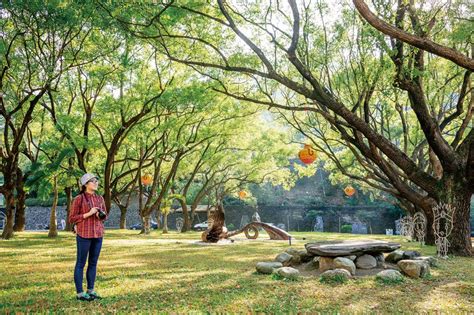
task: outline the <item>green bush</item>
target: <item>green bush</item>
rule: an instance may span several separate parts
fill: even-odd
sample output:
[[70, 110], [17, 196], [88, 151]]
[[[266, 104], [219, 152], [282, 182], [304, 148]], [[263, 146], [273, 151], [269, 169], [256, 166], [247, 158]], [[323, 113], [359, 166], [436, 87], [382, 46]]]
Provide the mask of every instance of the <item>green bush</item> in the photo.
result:
[[320, 283], [331, 284], [343, 284], [347, 282], [348, 281], [347, 278], [342, 275], [338, 274], [335, 275], [331, 277], [324, 277], [324, 276], [320, 278]]
[[404, 282], [404, 278], [396, 279], [384, 279], [377, 277], [376, 276], [376, 281], [382, 284], [389, 285], [395, 285], [400, 284]]
[[272, 273], [271, 277], [273, 280], [280, 281], [293, 282], [297, 282], [301, 280], [297, 279], [292, 279], [286, 278], [276, 273]]
[[352, 225], [348, 224], [350, 225], [342, 225], [341, 230], [342, 233], [352, 233]]

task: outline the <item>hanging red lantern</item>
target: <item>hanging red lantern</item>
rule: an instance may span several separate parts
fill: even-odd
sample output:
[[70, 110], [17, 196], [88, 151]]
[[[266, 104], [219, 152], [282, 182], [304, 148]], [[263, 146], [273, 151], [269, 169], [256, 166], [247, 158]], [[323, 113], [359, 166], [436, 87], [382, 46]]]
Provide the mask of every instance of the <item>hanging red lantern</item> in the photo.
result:
[[239, 192], [239, 198], [241, 199], [245, 199], [247, 196], [248, 195], [246, 191], [242, 190]]
[[317, 156], [316, 151], [312, 149], [310, 145], [306, 144], [305, 144], [303, 149], [300, 151], [298, 155], [301, 161], [305, 164], [310, 164], [314, 162], [316, 160]]
[[146, 174], [141, 177], [141, 181], [143, 185], [147, 186], [151, 184], [153, 180], [153, 178], [150, 174]]
[[347, 186], [344, 190], [345, 194], [350, 197], [354, 195], [356, 193], [356, 189], [351, 186]]

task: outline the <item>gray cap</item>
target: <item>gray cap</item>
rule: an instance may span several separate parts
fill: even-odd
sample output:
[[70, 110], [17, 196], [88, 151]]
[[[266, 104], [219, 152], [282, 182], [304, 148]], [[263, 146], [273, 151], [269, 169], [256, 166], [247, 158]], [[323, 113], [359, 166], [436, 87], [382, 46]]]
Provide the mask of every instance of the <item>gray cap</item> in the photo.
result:
[[98, 177], [90, 173], [87, 173], [85, 174], [81, 177], [80, 182], [82, 186], [86, 185], [91, 179], [96, 178]]

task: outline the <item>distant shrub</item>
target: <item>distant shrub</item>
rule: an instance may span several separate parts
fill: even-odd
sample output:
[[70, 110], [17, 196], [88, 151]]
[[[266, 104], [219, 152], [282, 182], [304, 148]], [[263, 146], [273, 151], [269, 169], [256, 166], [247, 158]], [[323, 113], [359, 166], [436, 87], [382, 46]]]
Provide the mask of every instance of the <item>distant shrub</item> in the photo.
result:
[[348, 224], [350, 225], [342, 225], [341, 228], [341, 232], [344, 233], [352, 233], [352, 225]]

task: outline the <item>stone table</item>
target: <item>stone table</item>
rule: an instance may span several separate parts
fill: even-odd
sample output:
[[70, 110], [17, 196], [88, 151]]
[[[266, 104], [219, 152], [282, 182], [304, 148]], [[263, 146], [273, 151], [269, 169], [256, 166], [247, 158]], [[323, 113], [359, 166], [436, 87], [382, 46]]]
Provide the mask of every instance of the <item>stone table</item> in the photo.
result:
[[401, 247], [401, 245], [397, 243], [373, 240], [347, 240], [343, 241], [331, 241], [308, 243], [305, 246], [308, 253], [313, 255], [329, 257], [337, 257], [355, 255], [360, 256], [364, 254], [374, 254], [387, 252], [391, 252]]

